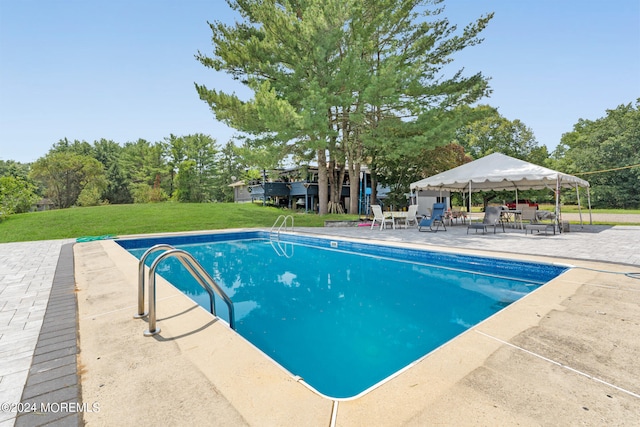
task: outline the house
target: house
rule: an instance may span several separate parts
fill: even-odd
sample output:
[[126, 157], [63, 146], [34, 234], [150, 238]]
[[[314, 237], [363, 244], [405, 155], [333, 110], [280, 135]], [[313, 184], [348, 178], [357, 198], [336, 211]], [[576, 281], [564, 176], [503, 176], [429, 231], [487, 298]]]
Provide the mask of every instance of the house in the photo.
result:
[[434, 203], [445, 203], [445, 206], [450, 206], [450, 191], [428, 190], [419, 190], [412, 194], [416, 197], [415, 198], [413, 203], [418, 205], [418, 214], [427, 216], [431, 214], [430, 213]]
[[44, 211], [48, 210], [53, 209], [54, 205], [54, 204], [50, 199], [46, 198], [43, 198], [38, 201], [32, 206], [32, 211]]
[[251, 193], [248, 188], [244, 181], [238, 181], [228, 185], [233, 188], [234, 196], [234, 202], [239, 203], [252, 202]]
[[[266, 204], [314, 212], [318, 211], [318, 171], [316, 167], [298, 167], [279, 171], [275, 174], [263, 180], [255, 180], [247, 183], [240, 181], [229, 185], [234, 189], [234, 202], [239, 203], [261, 201]], [[368, 213], [371, 191], [369, 173], [362, 172], [363, 179], [360, 183], [360, 213]], [[349, 206], [350, 186], [348, 176], [346, 176], [340, 194], [340, 202], [346, 212]], [[378, 199], [385, 199], [388, 190], [378, 185]]]

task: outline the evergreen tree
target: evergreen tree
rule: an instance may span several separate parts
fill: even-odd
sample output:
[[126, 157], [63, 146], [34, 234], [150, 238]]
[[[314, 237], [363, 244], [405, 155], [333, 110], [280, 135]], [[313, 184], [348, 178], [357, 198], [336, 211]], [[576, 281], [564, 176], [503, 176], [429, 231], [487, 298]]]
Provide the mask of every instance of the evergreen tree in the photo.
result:
[[220, 151], [216, 159], [216, 173], [213, 179], [212, 186], [212, 200], [220, 202], [234, 202], [234, 197], [233, 189], [229, 185], [241, 178], [244, 172], [244, 166], [241, 162], [237, 147], [230, 140]]
[[157, 202], [167, 200], [171, 187], [171, 177], [165, 156], [165, 145], [161, 143], [153, 144], [143, 139], [139, 139], [135, 142], [129, 142], [124, 145], [121, 157], [121, 162], [122, 172], [126, 178], [130, 192], [135, 203]]
[[196, 134], [178, 138], [172, 138], [169, 150], [172, 154], [171, 164], [177, 169], [175, 200], [186, 202], [203, 202], [212, 201], [213, 183], [216, 172], [216, 160], [217, 150], [214, 139], [209, 136], [201, 134]]
[[93, 147], [93, 156], [104, 165], [107, 182], [107, 186], [101, 195], [101, 199], [112, 204], [119, 204], [132, 203], [133, 199], [128, 184], [126, 176], [121, 163], [121, 158], [123, 151], [123, 147], [112, 140], [100, 139], [99, 141], [95, 141]]
[[[337, 193], [347, 167], [352, 182], [358, 182], [360, 164], [373, 154], [365, 151], [367, 137], [370, 147], [378, 145], [382, 151], [394, 150], [409, 141], [398, 138], [399, 134], [373, 139], [382, 121], [391, 120], [400, 126], [423, 123], [426, 127], [434, 124], [419, 120], [420, 116], [433, 109], [444, 110], [475, 101], [488, 93], [487, 81], [479, 74], [466, 78], [459, 71], [449, 78], [443, 78], [443, 67], [451, 62], [451, 54], [479, 42], [477, 36], [491, 19], [489, 15], [466, 27], [460, 36], [446, 19], [435, 19], [443, 10], [437, 7], [442, 1], [394, 0], [364, 2], [353, 0], [267, 1], [255, 0], [229, 1], [229, 5], [239, 12], [244, 21], [231, 26], [218, 22], [210, 25], [213, 32], [214, 57], [198, 54], [198, 59], [206, 66], [229, 73], [253, 91], [254, 98], [245, 102], [234, 95], [196, 85], [201, 98], [207, 102], [218, 119], [248, 135], [254, 142], [281, 146], [283, 153], [314, 153], [319, 167], [320, 214], [327, 213], [329, 206], [328, 183]], [[352, 186], [351, 209], [357, 206], [357, 186]], [[450, 141], [425, 141], [431, 147]]]

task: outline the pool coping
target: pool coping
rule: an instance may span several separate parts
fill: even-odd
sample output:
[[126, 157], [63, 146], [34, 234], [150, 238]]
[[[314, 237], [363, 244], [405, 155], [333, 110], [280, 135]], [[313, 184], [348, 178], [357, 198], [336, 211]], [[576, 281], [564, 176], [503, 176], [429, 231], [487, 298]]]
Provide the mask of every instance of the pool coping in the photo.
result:
[[[411, 391], [416, 390], [418, 386], [412, 384], [401, 386], [399, 382], [394, 380], [393, 391], [390, 393], [373, 392], [359, 399], [355, 402], [340, 402], [338, 405], [332, 402], [331, 405], [320, 405], [323, 407], [319, 414], [313, 411], [309, 412], [304, 412], [304, 406], [300, 406], [296, 407], [294, 412], [303, 412], [303, 418], [295, 417], [291, 418], [289, 412], [281, 413], [277, 417], [276, 415], [279, 411], [275, 411], [271, 405], [262, 412], [263, 417], [257, 419], [263, 424], [280, 424], [281, 421], [288, 421], [281, 425], [294, 425], [298, 423], [302, 420], [308, 423], [313, 417], [313, 420], [323, 425], [338, 420], [338, 424], [343, 425], [357, 425], [361, 423], [373, 422], [377, 424], [394, 424], [399, 421], [404, 420], [400, 423], [410, 423], [419, 419], [424, 419], [425, 412], [413, 404], [407, 405], [407, 401], [413, 401], [409, 397]], [[493, 317], [482, 323], [478, 333], [471, 333], [468, 331], [463, 335], [465, 343], [471, 348], [478, 345], [491, 353], [496, 352], [501, 348], [509, 346], [509, 340], [513, 335], [513, 329], [525, 327], [530, 327], [540, 321], [545, 315], [539, 313], [536, 318], [520, 319], [519, 326], [512, 324], [507, 327], [503, 325], [497, 328], [498, 334], [488, 334], [486, 328], [492, 329], [491, 323], [497, 322]], [[564, 311], [565, 307], [560, 303], [570, 297], [571, 293], [582, 286], [581, 281], [587, 280], [587, 278], [576, 280], [574, 279], [566, 281], [563, 289], [551, 298], [556, 302], [551, 306], [551, 310]], [[629, 270], [629, 266], [602, 262], [590, 262], [571, 259], [572, 260], [565, 260], [567, 264], [582, 264], [611, 269], [613, 267], [623, 271]], [[250, 414], [246, 414], [242, 409], [235, 406], [228, 400], [225, 401], [232, 404], [233, 409], [229, 411], [231, 418], [238, 416], [235, 420], [241, 423], [255, 424], [256, 420]], [[192, 310], [187, 313], [182, 313], [180, 317], [180, 323], [184, 323], [185, 317], [195, 315], [195, 323], [201, 325], [204, 318], [202, 315], [209, 315], [203, 310], [201, 314], [198, 310]], [[389, 399], [390, 394], [393, 401], [393, 395], [397, 395], [402, 396], [402, 414], [393, 411], [389, 411], [389, 404], [393, 404]], [[443, 382], [451, 382], [451, 378], [444, 378], [452, 374], [449, 373], [443, 377], [441, 372], [431, 371], [427, 368], [425, 374], [438, 380], [436, 381], [441, 387]], [[452, 356], [454, 352], [451, 348], [452, 346], [447, 344], [437, 351], [441, 355], [446, 357], [438, 357], [440, 360], [440, 368], [447, 358]], [[531, 260], [532, 258], [537, 260], [541, 259], [548, 263], [548, 257], [535, 256], [531, 255], [514, 254], [502, 252], [506, 256], [511, 258]], [[425, 399], [431, 401], [438, 395], [432, 390], [428, 391], [422, 390], [422, 396], [428, 396], [422, 399], [424, 404]], [[438, 247], [433, 248], [425, 247], [425, 245], [415, 245], [419, 248], [447, 252], [446, 248]], [[213, 329], [217, 328], [221, 330], [222, 322], [215, 322], [204, 329]], [[544, 308], [544, 304], [539, 301], [536, 303], [532, 300], [528, 307]], [[508, 419], [512, 421], [514, 418], [509, 414], [501, 413], [502, 419]], [[98, 414], [87, 414], [90, 420], [95, 422], [101, 418], [94, 418]], [[482, 255], [485, 251], [463, 250], [463, 251]], [[468, 355], [470, 360], [478, 360], [478, 355], [472, 353]], [[101, 245], [106, 244], [106, 242], [94, 242], [81, 245]], [[137, 330], [140, 336], [144, 324], [139, 322]], [[593, 273], [582, 272], [581, 276], [593, 276]], [[385, 245], [393, 245], [392, 242], [381, 241], [380, 244]], [[411, 416], [407, 416], [407, 406], [412, 414]], [[458, 253], [461, 249], [460, 248], [450, 249]], [[135, 300], [130, 310], [135, 310]], [[518, 305], [516, 303], [507, 308], [507, 310]], [[437, 418], [432, 418], [433, 414], [430, 415], [429, 420], [433, 421]], [[162, 320], [162, 324], [169, 323], [169, 320]], [[492, 253], [491, 256], [494, 257], [500, 253]], [[469, 365], [470, 361], [466, 359], [465, 364]], [[403, 247], [404, 246], [413, 244], [402, 243]], [[335, 238], [335, 236], [326, 235], [330, 238]], [[348, 238], [340, 237], [340, 239], [349, 240]], [[548, 303], [545, 309], [550, 310]], [[519, 311], [527, 311], [520, 307]], [[478, 325], [471, 330], [476, 331]], [[80, 318], [80, 325], [84, 323]], [[222, 332], [223, 335], [228, 333], [228, 327], [226, 333]], [[266, 413], [268, 418], [263, 418]], [[530, 295], [537, 293], [539, 289]], [[275, 420], [279, 422], [268, 422]], [[216, 390], [221, 391], [216, 386]], [[81, 348], [83, 344], [81, 339]], [[238, 395], [233, 397], [237, 399]], [[497, 327], [494, 323], [493, 327]], [[183, 325], [178, 328], [183, 328]]]

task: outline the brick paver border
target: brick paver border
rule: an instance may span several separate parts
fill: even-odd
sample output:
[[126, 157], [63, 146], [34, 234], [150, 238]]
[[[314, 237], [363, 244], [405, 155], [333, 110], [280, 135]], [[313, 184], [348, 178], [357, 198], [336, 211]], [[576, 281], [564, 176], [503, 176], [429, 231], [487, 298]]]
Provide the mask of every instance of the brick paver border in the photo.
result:
[[82, 412], [87, 409], [81, 403], [80, 381], [77, 368], [78, 346], [78, 315], [74, 272], [73, 243], [62, 245], [42, 326], [35, 349], [32, 362], [22, 396], [22, 407], [31, 410], [18, 413], [15, 422], [16, 427], [26, 426], [31, 427], [47, 425], [68, 426], [83, 426]]

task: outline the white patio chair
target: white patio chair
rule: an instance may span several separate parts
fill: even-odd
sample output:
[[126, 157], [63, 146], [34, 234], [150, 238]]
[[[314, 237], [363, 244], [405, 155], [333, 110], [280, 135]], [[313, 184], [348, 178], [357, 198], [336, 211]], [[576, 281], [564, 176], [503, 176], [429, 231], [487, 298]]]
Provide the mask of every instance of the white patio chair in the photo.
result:
[[380, 225], [380, 230], [386, 228], [386, 224], [391, 224], [392, 228], [394, 227], [394, 222], [391, 217], [387, 217], [383, 214], [382, 209], [380, 205], [371, 205], [371, 208], [374, 215], [373, 221], [371, 225], [371, 229], [373, 229], [377, 220]]
[[407, 227], [410, 225], [417, 226], [419, 221], [418, 222], [417, 213], [418, 205], [410, 205], [408, 208], [407, 214], [406, 218], [405, 223]]

